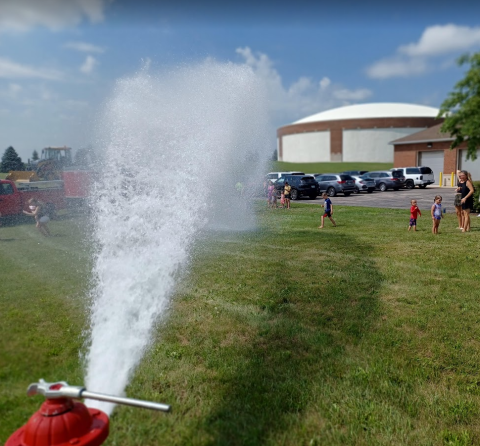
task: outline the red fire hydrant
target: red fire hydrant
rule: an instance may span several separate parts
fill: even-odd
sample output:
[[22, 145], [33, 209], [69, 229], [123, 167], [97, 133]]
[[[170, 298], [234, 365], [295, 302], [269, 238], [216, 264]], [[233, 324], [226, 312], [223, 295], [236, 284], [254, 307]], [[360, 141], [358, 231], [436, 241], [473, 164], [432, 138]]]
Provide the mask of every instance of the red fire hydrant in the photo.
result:
[[38, 411], [31, 417], [27, 423], [11, 435], [4, 446], [88, 446], [97, 446], [102, 444], [109, 435], [109, 417], [103, 412], [96, 409], [90, 409], [80, 402], [75, 402], [72, 398], [62, 396], [61, 388], [68, 386], [66, 382], [51, 384], [41, 382], [37, 385], [33, 384], [29, 387], [28, 394], [43, 393], [47, 398]]
[[40, 380], [40, 382], [29, 385], [27, 395], [43, 394], [47, 400], [42, 404], [38, 412], [33, 415], [26, 424], [11, 435], [4, 446], [97, 446], [103, 444], [109, 433], [109, 418], [105, 413], [97, 409], [88, 408], [80, 402], [72, 400], [83, 398], [94, 399], [164, 411], [169, 411], [171, 406], [162, 404], [112, 396], [87, 391], [84, 387], [70, 386], [65, 382], [50, 383]]

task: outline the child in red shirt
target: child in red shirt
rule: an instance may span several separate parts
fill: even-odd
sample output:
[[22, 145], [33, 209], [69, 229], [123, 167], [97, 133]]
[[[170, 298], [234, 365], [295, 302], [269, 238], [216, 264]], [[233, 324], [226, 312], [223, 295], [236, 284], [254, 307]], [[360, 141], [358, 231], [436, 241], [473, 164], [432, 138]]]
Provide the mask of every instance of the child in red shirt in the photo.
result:
[[413, 231], [416, 231], [416, 227], [417, 213], [420, 217], [422, 215], [421, 214], [420, 210], [417, 205], [417, 201], [413, 199], [411, 200], [411, 204], [410, 213], [411, 213], [410, 217], [410, 221], [408, 231], [413, 227]]

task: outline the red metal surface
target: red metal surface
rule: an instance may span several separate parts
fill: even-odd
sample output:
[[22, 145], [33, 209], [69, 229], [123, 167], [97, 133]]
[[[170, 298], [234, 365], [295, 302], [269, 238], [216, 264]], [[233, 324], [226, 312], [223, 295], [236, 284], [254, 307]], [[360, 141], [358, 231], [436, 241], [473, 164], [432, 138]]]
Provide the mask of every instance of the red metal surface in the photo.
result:
[[19, 190], [14, 182], [7, 180], [0, 180], [1, 189], [0, 198], [0, 214], [3, 216], [22, 214], [22, 210], [28, 210], [27, 205], [27, 201], [31, 198], [35, 198], [45, 203], [49, 203], [53, 204], [56, 210], [65, 208], [64, 192], [62, 188], [55, 189]]
[[90, 188], [92, 176], [92, 172], [88, 171], [64, 171], [62, 175], [64, 183], [64, 190], [66, 198], [87, 198], [89, 195]]
[[106, 414], [96, 409], [90, 409], [80, 402], [75, 402], [69, 398], [59, 398], [57, 399], [47, 399], [42, 405], [38, 412], [33, 415], [27, 423], [13, 434], [7, 441], [4, 446], [99, 446], [105, 441], [109, 433], [109, 420]]

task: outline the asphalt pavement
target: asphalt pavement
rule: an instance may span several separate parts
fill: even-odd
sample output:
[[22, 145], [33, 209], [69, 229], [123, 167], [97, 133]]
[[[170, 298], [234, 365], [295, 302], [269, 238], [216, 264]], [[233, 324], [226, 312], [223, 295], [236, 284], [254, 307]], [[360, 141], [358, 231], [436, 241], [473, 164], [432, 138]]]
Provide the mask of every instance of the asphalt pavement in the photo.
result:
[[[371, 193], [361, 192], [358, 194], [352, 194], [346, 197], [341, 193], [331, 198], [333, 205], [367, 207], [373, 207], [399, 209], [409, 209], [411, 200], [416, 198], [418, 207], [423, 211], [430, 209], [434, 201], [435, 195], [442, 195], [442, 207], [449, 213], [455, 213], [454, 201], [455, 189], [451, 187], [429, 186], [424, 189], [420, 189], [417, 187], [413, 189], [401, 189], [397, 191], [389, 190], [384, 192], [376, 191]], [[297, 202], [305, 203], [320, 204], [324, 202], [320, 196], [313, 200], [301, 198], [299, 201], [292, 201], [293, 206]]]

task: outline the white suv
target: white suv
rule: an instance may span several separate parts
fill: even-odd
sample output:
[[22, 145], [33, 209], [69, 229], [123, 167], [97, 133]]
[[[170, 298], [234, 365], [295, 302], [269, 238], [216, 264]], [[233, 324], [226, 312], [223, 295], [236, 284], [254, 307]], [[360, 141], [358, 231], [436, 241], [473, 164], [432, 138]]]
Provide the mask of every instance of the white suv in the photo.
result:
[[410, 167], [394, 168], [394, 170], [401, 170], [405, 178], [405, 188], [411, 189], [417, 186], [420, 188], [425, 188], [429, 185], [435, 183], [434, 174], [431, 168], [424, 166], [420, 166], [416, 167]]

